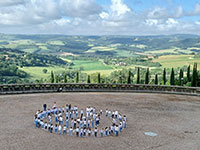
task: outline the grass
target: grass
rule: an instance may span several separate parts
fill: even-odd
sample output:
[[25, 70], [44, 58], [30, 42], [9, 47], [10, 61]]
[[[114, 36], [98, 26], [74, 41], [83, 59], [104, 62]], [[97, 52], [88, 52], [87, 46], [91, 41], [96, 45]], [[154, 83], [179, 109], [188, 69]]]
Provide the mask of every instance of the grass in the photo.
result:
[[102, 75], [106, 75], [106, 76], [110, 75], [110, 73], [118, 69], [113, 70], [115, 69], [111, 69], [109, 70], [97, 70], [87, 71], [83, 71], [83, 73], [91, 74], [99, 72], [97, 73], [100, 73]]
[[[61, 73], [66, 70], [65, 69], [65, 68], [57, 66], [54, 66], [50, 67], [24, 67], [19, 69], [22, 70], [26, 72], [30, 75], [29, 79], [36, 80], [36, 79], [40, 80], [41, 78], [45, 79], [49, 79], [50, 78], [50, 74], [52, 70], [53, 71], [57, 74]], [[45, 74], [44, 72], [43, 74], [43, 69], [47, 69], [49, 71]]]
[[99, 51], [110, 51], [117, 50], [115, 48], [111, 47], [93, 47], [87, 51], [85, 52], [87, 53]]
[[83, 67], [83, 71], [91, 71], [106, 70], [111, 70], [112, 68], [112, 67], [104, 65], [104, 64], [98, 61], [86, 60], [74, 60], [73, 62], [75, 66], [73, 67], [76, 69], [80, 69], [78, 68]]
[[71, 63], [72, 61], [72, 60], [65, 58], [61, 57], [59, 58], [66, 62]]
[[23, 49], [24, 52], [27, 52], [32, 53], [36, 51], [37, 50], [39, 49], [34, 48], [30, 49], [32, 48], [28, 49]]
[[130, 47], [143, 49], [146, 48], [147, 48], [147, 46], [142, 44], [132, 44], [134, 45], [130, 45]]
[[170, 68], [175, 67], [173, 68], [182, 67], [185, 65], [193, 65], [195, 61], [196, 62], [199, 64], [200, 64], [200, 59], [198, 58], [194, 58], [194, 55], [164, 55], [166, 56], [161, 56], [158, 58], [153, 60], [153, 62], [159, 62], [161, 64], [163, 68]]
[[191, 47], [186, 49], [193, 50], [191, 49], [200, 50], [200, 48], [196, 47]]
[[121, 50], [117, 50], [116, 52], [118, 57], [119, 56], [126, 57], [135, 56], [135, 53], [131, 52], [132, 51]]
[[61, 45], [59, 46], [66, 45], [61, 41], [57, 41], [59, 40], [55, 41], [49, 41], [48, 44], [53, 45]]
[[176, 48], [171, 48], [173, 49], [167, 49], [159, 50], [149, 51], [145, 51], [145, 53], [150, 54], [158, 54], [169, 53], [178, 54], [178, 52], [174, 50], [180, 50]]
[[44, 50], [48, 50], [49, 49], [45, 46], [39, 46], [40, 49]]

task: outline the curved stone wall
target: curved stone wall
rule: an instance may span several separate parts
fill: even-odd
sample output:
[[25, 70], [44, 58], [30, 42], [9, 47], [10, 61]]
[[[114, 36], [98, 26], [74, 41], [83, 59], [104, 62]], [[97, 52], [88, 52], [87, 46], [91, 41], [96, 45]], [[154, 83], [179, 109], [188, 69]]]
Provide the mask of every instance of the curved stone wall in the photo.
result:
[[170, 94], [189, 95], [196, 96], [200, 96], [200, 88], [189, 87], [175, 86], [166, 86], [154, 85], [134, 84], [9, 84], [7, 85], [0, 85], [0, 94], [13, 94], [34, 93], [38, 93], [59, 92], [108, 92], [121, 92], [150, 93], [157, 93]]

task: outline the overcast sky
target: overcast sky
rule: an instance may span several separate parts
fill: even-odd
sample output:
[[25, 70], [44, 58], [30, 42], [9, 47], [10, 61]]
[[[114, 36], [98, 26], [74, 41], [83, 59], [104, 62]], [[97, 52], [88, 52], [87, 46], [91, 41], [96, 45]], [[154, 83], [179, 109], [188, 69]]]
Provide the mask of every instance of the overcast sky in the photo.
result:
[[184, 33], [195, 34], [200, 34], [200, 0], [0, 0], [0, 33], [31, 34], [57, 34], [80, 35], [147, 35], [170, 34]]

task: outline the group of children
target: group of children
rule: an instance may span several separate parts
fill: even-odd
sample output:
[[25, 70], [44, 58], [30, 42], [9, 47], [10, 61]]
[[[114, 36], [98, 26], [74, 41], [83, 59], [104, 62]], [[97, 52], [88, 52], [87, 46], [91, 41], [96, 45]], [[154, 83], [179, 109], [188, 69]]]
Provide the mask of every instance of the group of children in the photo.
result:
[[98, 112], [96, 111], [95, 107], [89, 107], [91, 106], [86, 107], [85, 111], [82, 109], [79, 111], [77, 106], [71, 106], [71, 104], [66, 104], [66, 106], [61, 108], [56, 106], [56, 102], [54, 102], [54, 106], [50, 109], [46, 109], [46, 105], [43, 111], [38, 110], [35, 115], [34, 122], [36, 128], [41, 128], [51, 133], [53, 133], [72, 136], [83, 137], [88, 137], [92, 136], [96, 137], [100, 137], [112, 135], [118, 136], [121, 131], [125, 128], [126, 128], [126, 124], [127, 120], [125, 115], [123, 116], [117, 111], [113, 111], [113, 112], [107, 109], [106, 109], [105, 113], [105, 117], [108, 118], [112, 118], [112, 125], [108, 127], [104, 128], [98, 129], [100, 123], [101, 117], [103, 114], [103, 109]]

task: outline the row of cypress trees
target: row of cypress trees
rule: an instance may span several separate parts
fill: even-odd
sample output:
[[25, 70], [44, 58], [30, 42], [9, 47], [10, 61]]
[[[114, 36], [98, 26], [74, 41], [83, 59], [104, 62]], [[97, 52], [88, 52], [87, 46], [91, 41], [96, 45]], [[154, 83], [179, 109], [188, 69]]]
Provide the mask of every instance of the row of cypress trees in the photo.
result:
[[[186, 77], [187, 82], [191, 82], [191, 86], [194, 87], [198, 86], [198, 82], [200, 79], [198, 76], [197, 63], [195, 63], [193, 68], [192, 77], [190, 72], [191, 70], [190, 65], [188, 66], [187, 71], [187, 79]], [[170, 80], [170, 85], [176, 85], [183, 86], [184, 82], [185, 82], [184, 73], [183, 69], [180, 69], [179, 76], [177, 80], [175, 77], [175, 73], [174, 68], [171, 69]], [[150, 72], [148, 67], [145, 74], [145, 79], [144, 84], [148, 84], [150, 83]], [[51, 83], [58, 83], [59, 81], [59, 77], [57, 74], [55, 77], [53, 72], [51, 72]], [[167, 82], [167, 77], [166, 68], [163, 69], [162, 81], [165, 86]], [[136, 83], [138, 84], [142, 84], [144, 83], [141, 83], [140, 74], [140, 69], [138, 66], [137, 72], [137, 76]], [[130, 84], [132, 83], [131, 79], [132, 75], [131, 71], [129, 70], [128, 74], [127, 83]], [[155, 75], [154, 84], [159, 85], [158, 74]], [[79, 83], [79, 72], [76, 73], [75, 82], [78, 83]], [[100, 73], [98, 73], [97, 78], [97, 82], [100, 83], [101, 83], [101, 77]], [[64, 74], [64, 83], [67, 83], [67, 74]], [[87, 83], [91, 83], [90, 75], [88, 75], [87, 78]], [[122, 83], [121, 81], [120, 83]]]
[[[188, 66], [187, 71], [187, 75], [186, 82], [191, 82], [191, 86], [194, 87], [198, 86], [198, 81], [200, 81], [200, 77], [198, 77], [197, 63], [194, 63], [193, 72], [192, 71], [192, 75], [191, 77], [190, 70], [191, 72], [190, 65]], [[177, 80], [175, 77], [175, 75], [174, 68], [172, 68], [170, 76], [170, 85], [176, 85], [176, 81], [177, 81], [179, 86], [183, 86], [184, 82], [185, 82], [184, 73], [183, 69], [180, 69], [179, 76]], [[148, 67], [145, 75], [145, 84], [149, 84], [150, 78], [150, 74], [149, 69]], [[166, 85], [167, 81], [167, 77], [166, 68], [164, 68], [163, 71], [162, 80], [164, 85]], [[137, 84], [141, 84], [140, 79], [140, 68], [138, 68], [137, 73], [137, 78], [136, 82]], [[154, 84], [158, 85], [159, 84], [158, 79], [158, 74], [155, 75]]]

